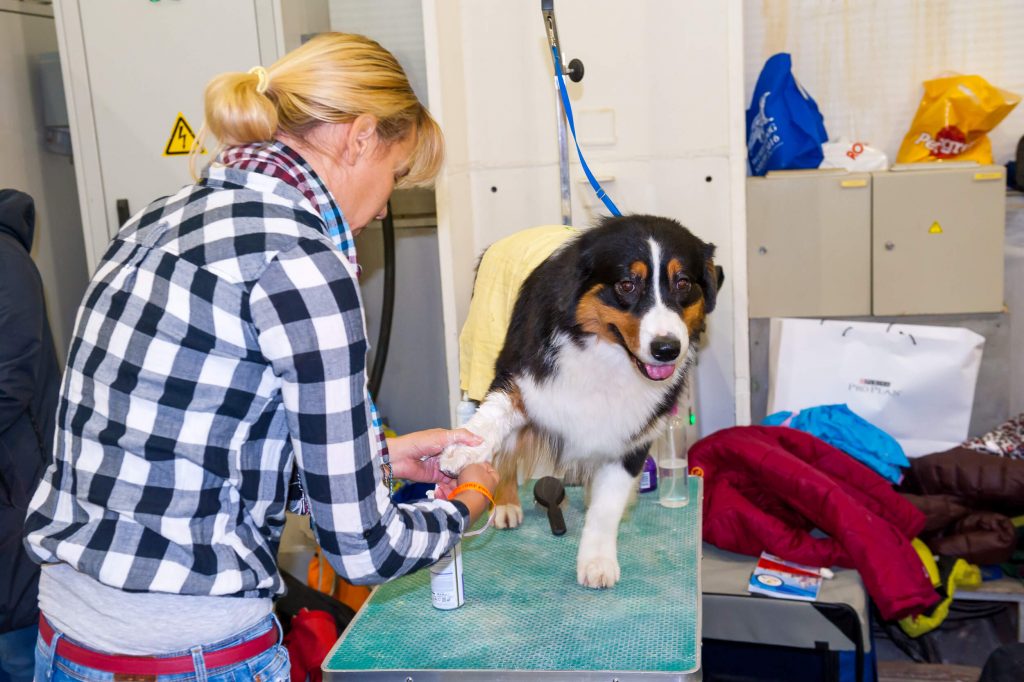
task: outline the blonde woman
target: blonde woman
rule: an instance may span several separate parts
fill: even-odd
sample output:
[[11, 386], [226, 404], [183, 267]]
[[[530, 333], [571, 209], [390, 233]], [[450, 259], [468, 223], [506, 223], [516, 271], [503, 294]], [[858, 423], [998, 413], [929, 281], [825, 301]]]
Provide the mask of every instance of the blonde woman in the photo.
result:
[[[434, 177], [442, 160], [442, 133], [415, 96], [397, 60], [375, 42], [357, 35], [329, 34], [317, 37], [271, 66], [214, 78], [206, 90], [206, 125], [224, 149], [196, 183], [148, 206], [122, 227], [97, 269], [79, 313], [59, 407], [55, 458], [29, 506], [26, 544], [42, 567], [37, 680], [122, 679], [221, 681], [239, 679], [288, 680], [288, 662], [272, 612], [272, 599], [283, 591], [275, 557], [289, 496], [308, 510], [319, 543], [337, 573], [355, 583], [382, 582], [436, 562], [485, 509], [498, 477], [487, 464], [462, 470], [457, 488], [438, 471], [435, 456], [450, 442], [477, 444], [476, 436], [464, 431], [430, 430], [385, 442], [366, 385], [364, 319], [358, 289], [354, 235], [375, 217], [382, 217], [395, 183], [422, 183]], [[439, 483], [452, 500], [392, 505], [386, 480], [391, 476]]]

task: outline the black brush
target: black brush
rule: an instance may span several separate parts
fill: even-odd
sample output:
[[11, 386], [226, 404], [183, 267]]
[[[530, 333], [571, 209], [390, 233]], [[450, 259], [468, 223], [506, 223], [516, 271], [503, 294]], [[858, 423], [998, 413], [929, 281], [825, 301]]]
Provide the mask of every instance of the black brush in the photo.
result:
[[534, 496], [537, 503], [546, 509], [549, 522], [553, 535], [560, 536], [566, 534], [566, 524], [560, 506], [565, 497], [565, 489], [563, 484], [559, 479], [549, 476], [538, 479], [534, 487]]

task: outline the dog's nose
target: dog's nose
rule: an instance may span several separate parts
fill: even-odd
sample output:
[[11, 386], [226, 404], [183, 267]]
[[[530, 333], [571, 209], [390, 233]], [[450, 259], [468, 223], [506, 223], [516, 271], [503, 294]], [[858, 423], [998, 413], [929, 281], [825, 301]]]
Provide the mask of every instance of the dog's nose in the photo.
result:
[[651, 354], [654, 359], [661, 362], [666, 362], [674, 360], [679, 356], [681, 345], [679, 339], [671, 336], [660, 336], [653, 339], [650, 345]]

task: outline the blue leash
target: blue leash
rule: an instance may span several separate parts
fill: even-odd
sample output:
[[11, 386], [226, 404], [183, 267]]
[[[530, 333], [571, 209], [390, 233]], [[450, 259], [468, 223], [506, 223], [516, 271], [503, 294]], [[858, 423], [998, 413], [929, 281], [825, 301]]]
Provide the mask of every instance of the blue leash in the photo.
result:
[[577, 138], [572, 111], [561, 67], [562, 62], [557, 47], [552, 45], [552, 49], [554, 60], [554, 67], [566, 116], [574, 141], [582, 168], [590, 184], [598, 197], [604, 204], [613, 216], [622, 216], [621, 212], [596, 179], [585, 160]]

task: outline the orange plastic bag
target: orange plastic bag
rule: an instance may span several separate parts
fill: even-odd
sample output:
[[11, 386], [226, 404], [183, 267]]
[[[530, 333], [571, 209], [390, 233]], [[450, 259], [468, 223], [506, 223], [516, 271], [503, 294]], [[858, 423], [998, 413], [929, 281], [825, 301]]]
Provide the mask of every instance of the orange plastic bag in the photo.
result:
[[307, 584], [314, 589], [328, 595], [350, 607], [354, 611], [358, 611], [370, 594], [370, 588], [351, 584], [336, 574], [318, 548], [309, 562], [307, 576]]
[[992, 85], [978, 75], [953, 75], [924, 82], [924, 94], [909, 131], [904, 138], [896, 159], [897, 163], [956, 161], [975, 161], [981, 164], [991, 164], [993, 160], [991, 146], [987, 133], [1006, 117], [1020, 101], [1020, 96]]

